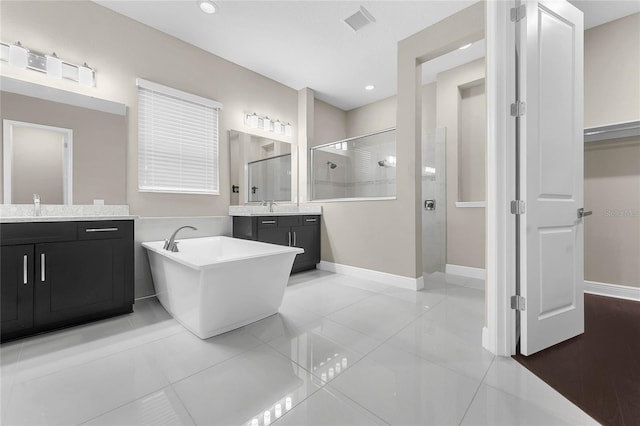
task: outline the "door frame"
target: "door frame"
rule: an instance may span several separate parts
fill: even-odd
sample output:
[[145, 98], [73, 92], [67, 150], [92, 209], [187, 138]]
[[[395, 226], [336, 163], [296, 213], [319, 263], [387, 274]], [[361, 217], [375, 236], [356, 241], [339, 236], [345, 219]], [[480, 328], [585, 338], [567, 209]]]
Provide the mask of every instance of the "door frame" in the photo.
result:
[[516, 270], [516, 233], [515, 216], [510, 213], [510, 201], [515, 199], [516, 179], [515, 119], [510, 115], [510, 104], [515, 101], [516, 93], [516, 38], [515, 23], [511, 21], [511, 8], [516, 7], [516, 0], [500, 1], [491, 0], [486, 2], [486, 51], [487, 135], [487, 195], [486, 218], [487, 223], [486, 288], [486, 324], [482, 332], [482, 341], [484, 348], [497, 355], [508, 356], [516, 353], [516, 326], [515, 311], [510, 309], [510, 297], [515, 294]]

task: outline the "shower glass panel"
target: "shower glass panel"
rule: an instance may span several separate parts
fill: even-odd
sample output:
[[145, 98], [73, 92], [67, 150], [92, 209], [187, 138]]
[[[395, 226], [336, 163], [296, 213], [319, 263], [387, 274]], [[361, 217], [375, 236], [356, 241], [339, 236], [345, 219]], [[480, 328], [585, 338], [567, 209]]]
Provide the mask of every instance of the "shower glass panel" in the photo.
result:
[[248, 163], [249, 201], [252, 202], [269, 200], [276, 201], [291, 201], [291, 153], [279, 156], [263, 159]]
[[422, 198], [423, 202], [422, 215], [423, 270], [425, 275], [437, 272], [445, 272], [446, 256], [446, 134], [446, 128], [440, 128], [428, 133], [422, 138]]
[[370, 198], [392, 198], [396, 196], [396, 129], [391, 129], [371, 134], [334, 142], [316, 147], [311, 149], [311, 188], [313, 200], [336, 200]]

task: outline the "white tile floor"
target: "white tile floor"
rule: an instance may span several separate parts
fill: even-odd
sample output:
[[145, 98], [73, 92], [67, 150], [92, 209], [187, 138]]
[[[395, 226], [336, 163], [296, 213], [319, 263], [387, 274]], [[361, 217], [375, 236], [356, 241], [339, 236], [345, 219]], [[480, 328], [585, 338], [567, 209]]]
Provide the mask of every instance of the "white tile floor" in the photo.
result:
[[427, 279], [425, 291], [414, 292], [319, 270], [292, 276], [280, 314], [209, 340], [200, 340], [177, 324], [153, 298], [137, 302], [133, 314], [0, 345], [2, 390], [1, 424], [69, 425], [76, 424], [109, 425], [172, 425], [179, 424], [260, 426], [271, 423], [286, 425], [315, 425], [538, 424], [595, 424], [594, 420], [510, 358], [496, 358], [481, 348], [484, 294], [472, 279], [436, 274]]

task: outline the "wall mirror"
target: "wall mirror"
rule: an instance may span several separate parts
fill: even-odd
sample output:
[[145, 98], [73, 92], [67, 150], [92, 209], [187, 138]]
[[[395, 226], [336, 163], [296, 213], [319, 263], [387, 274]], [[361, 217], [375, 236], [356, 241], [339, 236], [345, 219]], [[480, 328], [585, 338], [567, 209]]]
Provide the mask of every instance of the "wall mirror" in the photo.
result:
[[2, 136], [1, 186], [4, 204], [32, 204], [34, 194], [40, 194], [42, 204], [92, 204], [94, 200], [104, 200], [104, 204], [126, 204], [126, 167], [127, 129], [126, 106], [123, 104], [1, 76], [0, 85]]
[[231, 187], [230, 196], [230, 205], [237, 205], [256, 202], [272, 201], [286, 203], [293, 201], [292, 188], [295, 188], [295, 163], [291, 161], [295, 156], [296, 145], [291, 144], [233, 130], [229, 130]]
[[11, 120], [3, 120], [4, 204], [28, 204], [32, 202], [34, 194], [38, 194], [46, 204], [72, 204], [72, 150], [73, 130], [69, 129]]

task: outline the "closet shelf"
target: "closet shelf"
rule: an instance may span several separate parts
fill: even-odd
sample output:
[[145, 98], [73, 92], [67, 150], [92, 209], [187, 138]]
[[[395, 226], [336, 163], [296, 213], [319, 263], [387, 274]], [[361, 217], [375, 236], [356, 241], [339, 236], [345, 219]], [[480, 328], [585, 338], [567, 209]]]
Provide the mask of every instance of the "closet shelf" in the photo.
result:
[[584, 143], [611, 140], [627, 137], [640, 136], [640, 120], [632, 121], [594, 127], [584, 129]]

